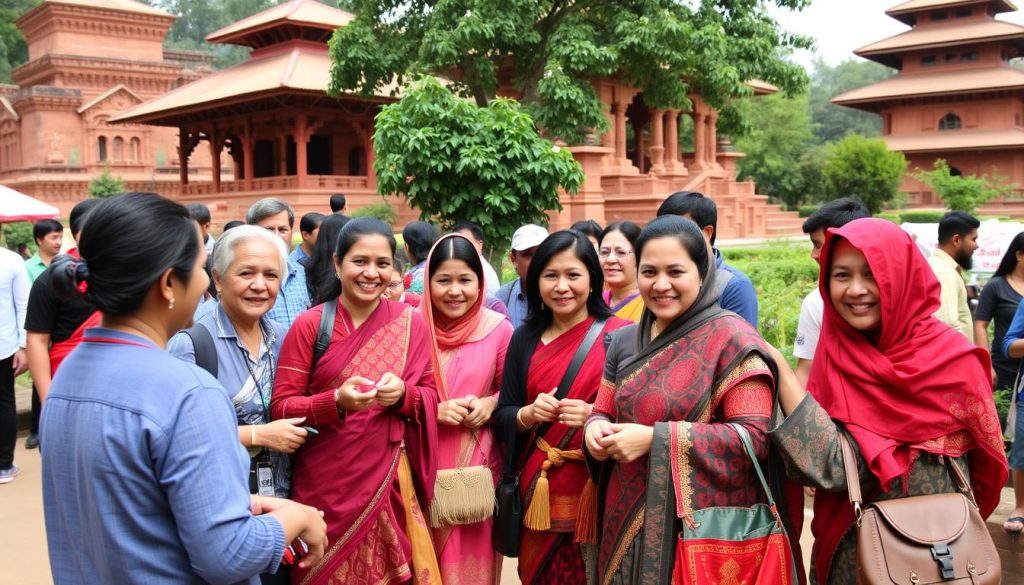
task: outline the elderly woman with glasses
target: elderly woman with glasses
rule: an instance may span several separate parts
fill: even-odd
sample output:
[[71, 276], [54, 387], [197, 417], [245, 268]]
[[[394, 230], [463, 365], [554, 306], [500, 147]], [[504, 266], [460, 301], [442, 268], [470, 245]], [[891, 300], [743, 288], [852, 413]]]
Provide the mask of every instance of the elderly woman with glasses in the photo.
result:
[[629, 221], [621, 221], [610, 224], [600, 234], [598, 253], [605, 282], [607, 287], [603, 294], [603, 298], [617, 317], [639, 322], [644, 306], [637, 284], [637, 265], [633, 251], [634, 245], [641, 231], [639, 226]]

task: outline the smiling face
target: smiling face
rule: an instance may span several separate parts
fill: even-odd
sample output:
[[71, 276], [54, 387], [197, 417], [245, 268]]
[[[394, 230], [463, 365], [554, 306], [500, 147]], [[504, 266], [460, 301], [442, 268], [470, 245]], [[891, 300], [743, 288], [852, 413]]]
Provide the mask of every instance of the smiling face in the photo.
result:
[[268, 241], [253, 239], [236, 244], [234, 251], [234, 258], [224, 274], [214, 274], [215, 282], [221, 301], [221, 305], [232, 320], [255, 321], [262, 317], [273, 307], [280, 289], [283, 270], [280, 264], [280, 256], [277, 248]]
[[449, 320], [455, 320], [462, 317], [475, 305], [480, 295], [480, 280], [464, 260], [456, 259], [450, 259], [441, 263], [431, 276], [430, 283], [430, 294], [433, 308]]
[[840, 316], [852, 327], [863, 332], [872, 332], [881, 326], [881, 311], [879, 289], [864, 255], [847, 240], [841, 239], [836, 241], [829, 273], [829, 293], [832, 304]]
[[605, 235], [599, 248], [599, 256], [605, 282], [610, 288], [630, 290], [636, 286], [637, 276], [637, 267], [632, 245], [621, 231], [614, 231]]
[[377, 234], [361, 235], [351, 246], [341, 260], [335, 256], [334, 261], [341, 284], [343, 302], [349, 306], [369, 306], [377, 302], [391, 282], [393, 270], [393, 259], [390, 243], [385, 236]]
[[590, 276], [584, 263], [578, 259], [571, 248], [553, 256], [540, 273], [539, 280], [539, 291], [541, 300], [556, 320], [571, 322], [582, 314], [586, 315], [591, 283]]
[[693, 305], [699, 294], [702, 281], [698, 266], [689, 255], [677, 237], [668, 236], [649, 240], [643, 247], [643, 255], [639, 262], [638, 288], [646, 306], [654, 315], [659, 331], [663, 330]]

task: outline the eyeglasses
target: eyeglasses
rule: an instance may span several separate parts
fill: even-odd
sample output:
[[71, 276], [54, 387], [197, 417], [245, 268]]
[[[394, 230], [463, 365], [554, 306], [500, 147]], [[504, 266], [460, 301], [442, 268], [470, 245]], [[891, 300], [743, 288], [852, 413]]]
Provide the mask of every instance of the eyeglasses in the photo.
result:
[[614, 249], [602, 248], [598, 252], [600, 259], [617, 258], [623, 258], [632, 253], [632, 250], [628, 250], [619, 248]]
[[392, 290], [396, 290], [402, 286], [404, 284], [403, 281], [396, 281], [394, 282], [390, 282], [387, 287], [387, 289]]

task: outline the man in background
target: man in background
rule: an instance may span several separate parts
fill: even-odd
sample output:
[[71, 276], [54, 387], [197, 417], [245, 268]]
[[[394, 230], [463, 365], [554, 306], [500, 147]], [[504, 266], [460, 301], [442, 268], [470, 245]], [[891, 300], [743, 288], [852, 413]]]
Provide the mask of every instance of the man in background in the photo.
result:
[[511, 250], [509, 256], [517, 272], [517, 278], [499, 289], [497, 296], [506, 306], [510, 321], [515, 329], [519, 327], [526, 318], [528, 311], [528, 305], [524, 288], [524, 284], [530, 264], [538, 246], [548, 237], [547, 229], [532, 223], [519, 227], [514, 233], [511, 242]]
[[206, 251], [211, 255], [216, 242], [210, 231], [212, 221], [211, 214], [207, 206], [201, 203], [191, 203], [186, 206], [191, 216], [199, 224]]
[[27, 368], [25, 321], [29, 290], [29, 281], [23, 258], [15, 252], [0, 246], [0, 484], [10, 483], [21, 471], [14, 463], [14, 454], [17, 432], [17, 419], [15, 399], [15, 378]]
[[928, 261], [940, 284], [940, 307], [934, 316], [963, 334], [973, 342], [973, 323], [968, 303], [966, 284], [967, 272], [972, 268], [973, 255], [977, 248], [979, 221], [971, 215], [961, 211], [951, 211], [944, 215], [938, 226], [938, 246]]
[[319, 231], [320, 225], [325, 217], [322, 213], [311, 212], [302, 216], [300, 220], [300, 230], [301, 242], [291, 253], [289, 257], [290, 260], [297, 262], [305, 267], [307, 261], [312, 254]]
[[452, 227], [452, 233], [457, 233], [464, 236], [474, 243], [478, 251], [483, 268], [485, 283], [485, 289], [487, 297], [494, 297], [498, 292], [501, 287], [500, 278], [495, 270], [483, 255], [484, 243], [484, 233], [481, 227], [475, 223], [467, 221], [462, 221], [455, 223]]
[[[290, 328], [297, 316], [308, 308], [310, 301], [307, 287], [305, 270], [302, 264], [289, 258], [286, 275], [282, 275], [282, 283], [274, 307], [267, 313], [268, 317]], [[272, 232], [283, 240], [286, 250], [291, 250], [292, 235], [294, 222], [294, 212], [289, 204], [274, 198], [266, 198], [258, 201], [249, 208], [246, 220], [248, 224], [262, 227]]]
[[329, 201], [332, 213], [344, 216], [347, 210], [347, 200], [345, 194], [337, 193], [331, 196]]

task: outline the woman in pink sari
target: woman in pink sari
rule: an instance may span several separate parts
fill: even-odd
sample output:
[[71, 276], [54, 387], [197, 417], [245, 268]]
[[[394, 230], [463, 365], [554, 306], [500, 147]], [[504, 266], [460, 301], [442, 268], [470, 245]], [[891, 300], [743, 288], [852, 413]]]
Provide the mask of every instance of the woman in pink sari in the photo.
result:
[[[292, 571], [293, 584], [437, 584], [440, 578], [423, 509], [432, 496], [436, 471], [437, 401], [426, 323], [409, 306], [380, 299], [391, 278], [395, 241], [389, 228], [377, 220], [359, 217], [342, 228], [334, 260], [340, 281], [327, 302], [300, 315], [284, 340], [271, 405], [273, 418], [306, 417], [306, 423], [320, 431], [294, 455], [292, 498], [324, 511], [330, 546], [323, 559], [306, 570]], [[314, 345], [325, 306], [337, 304], [329, 346], [318, 361], [314, 356]]]
[[471, 584], [497, 584], [500, 579], [501, 557], [493, 551], [490, 540], [494, 497], [493, 488], [501, 469], [501, 457], [494, 440], [491, 418], [497, 403], [507, 348], [513, 327], [503, 315], [485, 308], [484, 275], [480, 257], [474, 245], [462, 235], [452, 234], [439, 240], [429, 254], [426, 265], [422, 312], [428, 324], [432, 344], [435, 378], [441, 402], [438, 407], [438, 477], [430, 510], [433, 537], [443, 582], [448, 585]]

